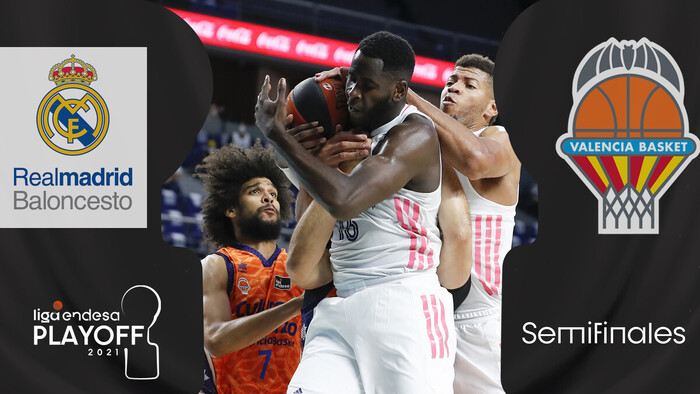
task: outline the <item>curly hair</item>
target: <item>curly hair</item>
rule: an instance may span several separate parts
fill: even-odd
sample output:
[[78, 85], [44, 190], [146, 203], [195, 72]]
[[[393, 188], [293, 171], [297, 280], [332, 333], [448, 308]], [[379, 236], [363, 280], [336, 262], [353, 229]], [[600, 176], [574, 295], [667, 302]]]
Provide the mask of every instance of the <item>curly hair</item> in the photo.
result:
[[410, 44], [403, 38], [395, 34], [385, 31], [380, 31], [364, 37], [360, 43], [357, 50], [366, 56], [383, 60], [383, 67], [382, 71], [386, 71], [390, 73], [397, 79], [403, 79], [410, 81], [415, 65], [415, 54]]
[[280, 206], [280, 219], [287, 222], [292, 216], [291, 203], [294, 197], [289, 187], [289, 181], [275, 163], [272, 148], [264, 149], [258, 140], [252, 148], [244, 149], [231, 145], [223, 147], [206, 157], [195, 169], [195, 176], [203, 181], [204, 187], [208, 194], [202, 204], [203, 222], [203, 229], [208, 240], [219, 246], [227, 246], [237, 242], [232, 222], [226, 215], [227, 210], [238, 207], [240, 190], [243, 184], [253, 178], [260, 177], [268, 178], [278, 190], [278, 199]]
[[[487, 81], [489, 89], [489, 93], [493, 99], [494, 95], [493, 88], [493, 80], [495, 64], [492, 60], [485, 56], [478, 54], [468, 54], [460, 57], [457, 61], [455, 67], [474, 68], [482, 71], [487, 74]], [[497, 116], [493, 116], [489, 121], [489, 126], [495, 123]]]

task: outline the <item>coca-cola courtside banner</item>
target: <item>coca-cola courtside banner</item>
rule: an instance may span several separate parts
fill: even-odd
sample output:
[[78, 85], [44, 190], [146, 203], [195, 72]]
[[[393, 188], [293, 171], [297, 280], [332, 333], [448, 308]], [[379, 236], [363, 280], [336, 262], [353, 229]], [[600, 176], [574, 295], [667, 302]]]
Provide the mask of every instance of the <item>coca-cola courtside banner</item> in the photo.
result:
[[[180, 10], [172, 9], [175, 13], [183, 18], [197, 34], [204, 44], [256, 53], [281, 58], [332, 67], [341, 66], [350, 66], [357, 44], [351, 43], [248, 23]], [[443, 87], [445, 82], [454, 68], [454, 63], [420, 56], [416, 56], [416, 64], [412, 81], [418, 83], [434, 86]]]

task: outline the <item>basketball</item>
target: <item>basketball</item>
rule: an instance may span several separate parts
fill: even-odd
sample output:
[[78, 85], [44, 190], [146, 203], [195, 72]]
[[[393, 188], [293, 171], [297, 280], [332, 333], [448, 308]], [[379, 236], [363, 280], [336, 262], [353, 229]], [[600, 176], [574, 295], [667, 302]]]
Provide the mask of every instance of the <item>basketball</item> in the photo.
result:
[[[600, 82], [590, 89], [581, 101], [577, 110], [572, 132], [575, 138], [608, 139], [628, 139], [645, 140], [679, 138], [683, 137], [683, 118], [677, 102], [669, 92], [656, 81], [641, 76], [621, 75]], [[678, 163], [678, 158], [672, 163], [673, 156], [667, 155], [580, 155], [573, 158], [601, 193], [605, 193], [611, 184], [618, 193], [629, 183], [640, 193], [647, 186], [651, 193], [655, 193]]]
[[331, 78], [316, 82], [312, 76], [302, 81], [289, 93], [286, 107], [288, 113], [293, 115], [293, 122], [294, 126], [317, 121], [324, 129], [323, 136], [328, 139], [335, 133], [335, 126], [339, 124], [346, 128], [348, 120], [347, 98], [344, 83], [339, 79]]
[[582, 100], [577, 112], [573, 129], [574, 137], [579, 138], [680, 138], [682, 134], [682, 118], [676, 102], [670, 93], [654, 81], [636, 76], [627, 76], [623, 75], [606, 80], [593, 87]]

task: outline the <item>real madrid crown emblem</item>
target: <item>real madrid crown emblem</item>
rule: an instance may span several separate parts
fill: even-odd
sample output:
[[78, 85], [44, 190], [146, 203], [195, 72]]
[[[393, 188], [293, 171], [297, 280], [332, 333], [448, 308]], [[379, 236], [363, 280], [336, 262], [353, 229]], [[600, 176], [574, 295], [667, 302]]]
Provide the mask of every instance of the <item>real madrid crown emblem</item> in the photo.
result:
[[71, 54], [71, 56], [50, 68], [48, 79], [55, 83], [55, 87], [49, 91], [40, 103], [37, 113], [37, 128], [42, 139], [50, 149], [62, 154], [72, 156], [85, 154], [98, 146], [105, 138], [109, 124], [109, 113], [105, 101], [101, 96], [90, 84], [98, 79], [96, 68]]

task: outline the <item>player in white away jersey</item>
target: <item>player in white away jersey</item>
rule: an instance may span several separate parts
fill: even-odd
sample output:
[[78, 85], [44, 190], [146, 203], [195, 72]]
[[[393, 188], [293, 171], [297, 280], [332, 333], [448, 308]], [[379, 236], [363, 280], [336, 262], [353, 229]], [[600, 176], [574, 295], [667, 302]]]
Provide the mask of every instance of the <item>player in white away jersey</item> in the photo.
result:
[[[348, 221], [337, 221], [331, 240], [330, 259], [332, 265], [334, 283], [340, 297], [350, 294], [364, 288], [388, 281], [393, 281], [424, 272], [434, 273], [438, 267], [441, 247], [440, 231], [437, 226], [437, 215], [441, 200], [441, 186], [433, 191], [425, 194], [404, 188]], [[426, 116], [418, 111], [415, 107], [406, 105], [400, 114], [391, 121], [371, 132], [372, 151], [378, 146], [391, 128], [404, 122], [407, 116], [417, 114], [429, 120]]]
[[511, 146], [507, 133], [503, 127], [491, 126], [498, 114], [493, 91], [493, 62], [484, 56], [472, 54], [459, 59], [442, 92], [440, 110], [410, 91], [407, 100], [433, 119], [440, 137], [443, 155], [458, 170], [469, 203], [472, 221], [473, 257], [470, 292], [466, 299], [455, 311], [455, 323], [458, 336], [458, 350], [455, 363], [455, 393], [503, 393], [500, 377], [501, 306], [503, 259], [511, 247], [521, 165]]
[[[274, 102], [266, 97], [271, 85], [266, 81], [256, 107], [257, 124], [279, 151], [314, 199], [299, 223], [290, 246], [290, 255], [315, 256], [287, 264], [287, 269], [295, 282], [305, 288], [315, 288], [334, 279], [339, 296], [319, 302], [307, 334], [307, 342], [301, 362], [287, 393], [391, 393], [451, 393], [455, 344], [452, 298], [438, 283], [437, 274], [441, 244], [436, 219], [441, 197], [441, 167], [439, 142], [431, 121], [404, 103], [415, 61], [412, 49], [406, 41], [390, 33], [380, 32], [364, 38], [354, 56], [347, 83], [348, 103], [352, 125], [368, 132], [373, 140], [372, 155], [360, 163], [347, 175], [326, 165], [309, 153], [284, 130], [284, 80], [278, 87], [278, 98]], [[330, 254], [326, 252], [323, 241], [333, 234]]]

